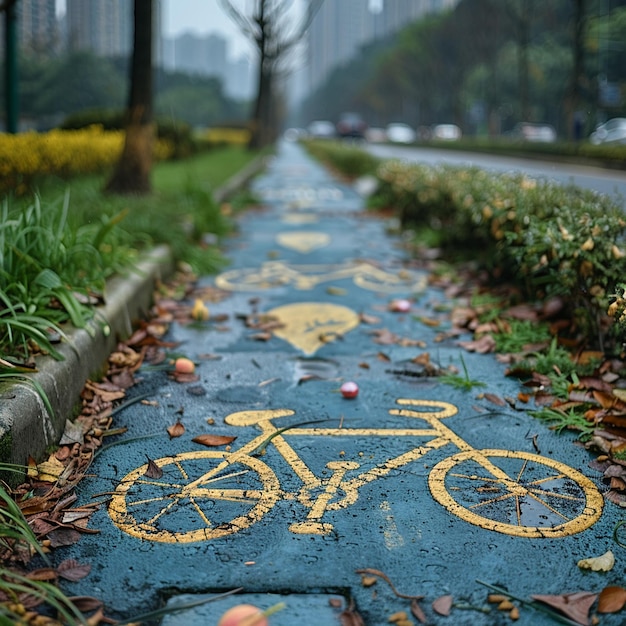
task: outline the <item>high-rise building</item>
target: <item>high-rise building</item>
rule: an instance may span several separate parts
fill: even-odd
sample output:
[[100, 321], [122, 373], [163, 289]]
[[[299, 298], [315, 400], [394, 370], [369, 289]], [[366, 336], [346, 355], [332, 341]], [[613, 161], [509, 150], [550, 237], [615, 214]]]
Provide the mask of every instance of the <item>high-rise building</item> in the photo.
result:
[[232, 97], [242, 99], [249, 98], [251, 94], [250, 61], [245, 57], [232, 61], [228, 58], [227, 51], [228, 43], [226, 39], [218, 34], [199, 35], [187, 32], [174, 38], [163, 38], [163, 67], [168, 70], [183, 72], [205, 76], [211, 76], [219, 78], [222, 82], [225, 92]]
[[348, 61], [356, 55], [360, 47], [374, 40], [394, 33], [427, 13], [455, 7], [459, 0], [325, 0], [313, 21], [307, 35], [309, 76], [309, 89], [313, 90], [321, 84], [335, 67]]
[[66, 8], [68, 45], [71, 50], [90, 51], [100, 56], [121, 56], [128, 55], [132, 49], [133, 0], [67, 0]]
[[36, 54], [44, 53], [49, 54], [51, 50], [58, 49], [60, 40], [57, 28], [55, 10], [55, 0], [22, 0], [15, 5], [16, 12], [19, 47], [24, 52]]

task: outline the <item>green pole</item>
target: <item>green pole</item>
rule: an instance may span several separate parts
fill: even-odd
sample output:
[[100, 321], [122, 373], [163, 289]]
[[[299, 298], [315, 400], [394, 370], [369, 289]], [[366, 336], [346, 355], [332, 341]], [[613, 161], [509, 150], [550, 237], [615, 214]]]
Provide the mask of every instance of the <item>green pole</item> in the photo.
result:
[[17, 47], [17, 25], [16, 4], [15, 0], [9, 0], [5, 7], [5, 77], [6, 111], [6, 131], [13, 134], [17, 133], [18, 127], [18, 90]]

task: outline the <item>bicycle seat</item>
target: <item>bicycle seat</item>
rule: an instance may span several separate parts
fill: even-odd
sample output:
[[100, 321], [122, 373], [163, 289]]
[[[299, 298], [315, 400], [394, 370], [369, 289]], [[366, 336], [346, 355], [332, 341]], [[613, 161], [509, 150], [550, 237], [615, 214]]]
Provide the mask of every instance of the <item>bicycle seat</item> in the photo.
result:
[[230, 425], [239, 426], [246, 426], [251, 425], [281, 417], [293, 415], [295, 413], [293, 410], [285, 409], [268, 409], [266, 410], [257, 410], [236, 412], [228, 415], [225, 419], [225, 422]]

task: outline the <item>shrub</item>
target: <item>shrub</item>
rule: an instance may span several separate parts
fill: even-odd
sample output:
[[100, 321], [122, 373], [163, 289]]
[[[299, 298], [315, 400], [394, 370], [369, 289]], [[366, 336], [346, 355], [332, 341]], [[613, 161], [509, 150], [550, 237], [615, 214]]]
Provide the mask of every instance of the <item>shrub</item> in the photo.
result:
[[[38, 177], [54, 175], [66, 179], [81, 174], [101, 172], [113, 166], [118, 160], [123, 144], [124, 136], [122, 131], [106, 131], [100, 126], [92, 126], [79, 130], [53, 130], [45, 133], [29, 132], [15, 135], [9, 134], [0, 134], [0, 192], [11, 192], [16, 195], [21, 195], [30, 190]], [[172, 146], [167, 141], [158, 141], [155, 146], [155, 159], [167, 159], [172, 153]]]

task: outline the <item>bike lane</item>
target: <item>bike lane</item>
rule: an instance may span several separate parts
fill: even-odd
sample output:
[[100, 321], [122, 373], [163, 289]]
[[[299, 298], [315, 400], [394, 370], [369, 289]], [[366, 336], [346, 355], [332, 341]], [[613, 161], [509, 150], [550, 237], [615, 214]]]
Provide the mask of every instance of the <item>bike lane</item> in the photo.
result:
[[[209, 304], [212, 317], [227, 322], [189, 326], [173, 323], [167, 338], [198, 363], [196, 383], [179, 384], [161, 372], [145, 370], [132, 393], [149, 395], [150, 403], [133, 405], [120, 414], [115, 425], [129, 427], [124, 439], [100, 452], [79, 493], [84, 502], [99, 498], [105, 503], [90, 521], [100, 534], [87, 535], [60, 556], [93, 564], [89, 577], [70, 585], [72, 594], [103, 597], [110, 614], [126, 618], [194, 594], [215, 594], [241, 587], [263, 609], [282, 598], [288, 607], [271, 618], [271, 624], [332, 624], [352, 601], [367, 625], [385, 624], [396, 611], [410, 612], [410, 599], [399, 597], [380, 575], [374, 586], [364, 586], [359, 569], [382, 571], [402, 594], [420, 596], [430, 623], [486, 625], [509, 623], [509, 615], [485, 604], [488, 590], [476, 580], [504, 587], [517, 596], [600, 590], [608, 584], [622, 584], [625, 559], [611, 537], [621, 511], [601, 498], [600, 475], [588, 468], [589, 454], [568, 437], [556, 435], [522, 411], [490, 404], [483, 394], [515, 398], [520, 387], [491, 356], [462, 352], [455, 337], [441, 341], [440, 330], [418, 320], [447, 304], [444, 294], [428, 286], [427, 275], [408, 266], [398, 239], [387, 232], [388, 222], [364, 214], [362, 198], [306, 156], [299, 146], [285, 143], [264, 174], [252, 184], [263, 205], [246, 213], [229, 245], [230, 266], [220, 276], [203, 278], [200, 284], [225, 290], [227, 298]], [[424, 352], [443, 367], [452, 363], [488, 386], [465, 391], [416, 374], [413, 359]], [[213, 624], [236, 597], [166, 618], [164, 624]], [[581, 571], [576, 562], [611, 550], [617, 555], [616, 567], [609, 573]], [[448, 618], [435, 614], [430, 603], [449, 593], [457, 605]], [[518, 624], [553, 623], [551, 619], [523, 606]], [[361, 391], [355, 399], [344, 399], [337, 389], [348, 379], [357, 382]], [[207, 446], [192, 439], [206, 435], [235, 438], [218, 446]], [[170, 438], [166, 429], [178, 420], [186, 427], [182, 437]], [[396, 299], [410, 299], [411, 311], [397, 311]], [[619, 616], [602, 616], [602, 624], [621, 624]]]

